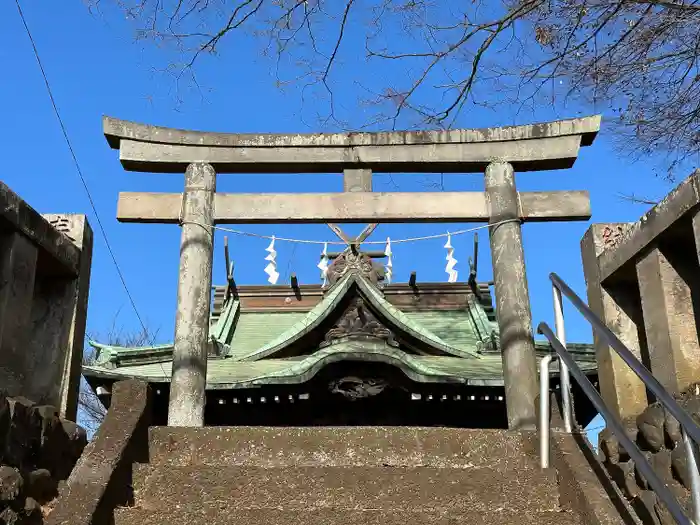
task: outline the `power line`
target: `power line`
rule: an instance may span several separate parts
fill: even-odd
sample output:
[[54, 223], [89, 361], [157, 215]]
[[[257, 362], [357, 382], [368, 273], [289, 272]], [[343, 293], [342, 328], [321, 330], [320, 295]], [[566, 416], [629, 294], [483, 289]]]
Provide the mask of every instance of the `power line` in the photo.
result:
[[89, 188], [84, 177], [61, 116], [56, 103], [45, 71], [39, 55], [38, 50], [21, 8], [20, 1], [15, 0], [19, 14], [25, 29], [27, 35], [31, 43], [34, 54], [44, 80], [46, 87], [53, 109], [58, 121], [78, 174], [86, 193], [91, 207], [111, 258], [114, 264], [119, 277], [133, 309], [145, 334], [147, 329], [139, 313], [132, 295], [129, 290], [122, 272], [117, 261], [97, 210]]
[[[179, 224], [194, 224], [206, 230], [212, 229], [243, 236], [294, 243], [301, 244], [328, 245], [346, 245], [346, 241], [330, 241], [290, 238], [271, 235], [266, 235], [218, 226], [207, 226], [198, 222], [181, 220]], [[521, 222], [521, 219], [506, 219], [501, 221], [493, 223], [456, 231], [417, 237], [395, 239], [391, 239], [392, 244], [415, 242], [456, 236], [489, 228], [495, 228], [503, 224], [514, 222]], [[385, 245], [387, 241], [363, 241], [362, 244], [367, 245]]]

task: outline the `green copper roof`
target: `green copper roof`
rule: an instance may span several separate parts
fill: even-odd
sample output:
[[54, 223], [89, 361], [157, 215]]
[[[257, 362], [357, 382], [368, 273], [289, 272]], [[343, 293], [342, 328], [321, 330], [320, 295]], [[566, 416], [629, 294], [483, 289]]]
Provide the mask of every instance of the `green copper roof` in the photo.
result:
[[[415, 382], [452, 382], [474, 385], [499, 385], [503, 384], [501, 355], [493, 345], [498, 343], [498, 325], [479, 299], [471, 295], [464, 307], [447, 310], [427, 310], [403, 312], [386, 300], [381, 290], [358, 274], [348, 273], [328, 291], [320, 302], [308, 312], [242, 312], [239, 301], [232, 297], [224, 303], [221, 313], [212, 323], [210, 330], [212, 348], [207, 369], [207, 389], [243, 388], [276, 383], [294, 384], [307, 381], [326, 365], [341, 360], [382, 362], [396, 366]], [[137, 377], [153, 382], [166, 382], [170, 380], [173, 344], [134, 348], [117, 347], [90, 341], [97, 351], [98, 358], [93, 365], [83, 367], [85, 376], [110, 380]], [[342, 317], [349, 303], [358, 296], [379, 322], [399, 338], [400, 347], [391, 346], [380, 339], [341, 339], [319, 349], [319, 343], [325, 331]], [[596, 372], [595, 356], [590, 345], [568, 345], [585, 373]], [[540, 356], [550, 352], [548, 343], [537, 342], [536, 347]]]
[[269, 357], [280, 351], [284, 347], [300, 339], [313, 330], [335, 312], [338, 306], [353, 286], [357, 287], [360, 295], [370, 303], [375, 310], [388, 326], [398, 327], [401, 331], [446, 355], [462, 357], [480, 358], [475, 349], [468, 347], [458, 348], [450, 345], [441, 339], [425, 327], [418, 324], [384, 299], [380, 291], [362, 276], [354, 273], [348, 273], [328, 291], [323, 300], [302, 318], [274, 339], [260, 348], [247, 354], [231, 353], [235, 358], [244, 361], [257, 360]]
[[[207, 371], [207, 389], [247, 388], [269, 384], [296, 384], [306, 382], [325, 366], [331, 363], [346, 360], [357, 360], [387, 363], [398, 367], [411, 379], [418, 382], [460, 383], [470, 385], [502, 385], [501, 356], [496, 354], [485, 355], [480, 360], [470, 360], [454, 357], [415, 356], [383, 344], [347, 341], [325, 348], [301, 359], [270, 359], [244, 362], [227, 359], [209, 360]], [[84, 367], [85, 374], [108, 379], [122, 379], [128, 377], [140, 377], [151, 382], [169, 382], [171, 372], [171, 362], [143, 365], [111, 370], [107, 370], [96, 367]], [[588, 373], [596, 370], [595, 360], [588, 359], [579, 362], [579, 366]], [[552, 366], [552, 373], [556, 373], [556, 366]]]

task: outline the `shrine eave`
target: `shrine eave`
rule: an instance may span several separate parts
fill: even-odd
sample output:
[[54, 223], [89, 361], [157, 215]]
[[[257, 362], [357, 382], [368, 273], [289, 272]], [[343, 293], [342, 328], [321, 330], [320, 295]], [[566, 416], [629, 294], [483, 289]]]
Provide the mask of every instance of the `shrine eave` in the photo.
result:
[[[397, 367], [412, 381], [419, 383], [461, 384], [467, 386], [503, 386], [501, 354], [490, 354], [479, 360], [469, 360], [453, 357], [415, 356], [385, 345], [369, 345], [349, 340], [318, 351], [301, 360], [279, 359], [269, 359], [251, 362], [242, 362], [229, 359], [209, 359], [207, 370], [207, 390], [229, 390], [253, 388], [274, 385], [297, 385], [309, 381], [323, 368], [333, 363], [345, 361], [385, 363]], [[155, 363], [109, 370], [100, 367], [90, 366], [83, 367], [83, 372], [89, 382], [112, 381], [136, 377], [151, 383], [169, 383], [172, 361], [165, 363]], [[597, 367], [594, 359], [582, 354], [577, 362], [586, 375], [597, 375]], [[558, 372], [555, 364], [550, 372], [554, 377]]]
[[591, 145], [600, 128], [601, 116], [586, 117], [527, 125], [442, 131], [415, 131], [299, 134], [264, 134], [203, 132], [154, 126], [105, 117], [103, 121], [104, 134], [111, 148], [120, 149], [120, 160], [126, 170], [182, 173], [189, 163], [205, 162], [213, 165], [217, 173], [338, 173], [347, 168], [360, 167], [379, 172], [480, 172], [493, 160], [511, 162], [517, 171], [525, 171], [569, 168], [576, 160], [580, 147]]

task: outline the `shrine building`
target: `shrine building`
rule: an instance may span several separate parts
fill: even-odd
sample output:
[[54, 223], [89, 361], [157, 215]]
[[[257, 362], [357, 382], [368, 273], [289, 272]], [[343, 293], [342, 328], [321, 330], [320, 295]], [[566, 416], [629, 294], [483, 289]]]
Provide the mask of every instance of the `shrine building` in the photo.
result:
[[[334, 259], [328, 270], [329, 286], [288, 284], [247, 286], [230, 285], [214, 287], [207, 371], [205, 425], [390, 425], [507, 428], [507, 422], [499, 331], [489, 283], [477, 283], [473, 274], [467, 283], [420, 283], [412, 273], [409, 283], [384, 284], [383, 268], [364, 253], [347, 250]], [[173, 350], [172, 344], [138, 348], [115, 347], [92, 341], [98, 361], [82, 370], [90, 385], [107, 404], [113, 382], [132, 377], [148, 381], [154, 392], [155, 425], [166, 425]], [[576, 356], [579, 365], [596, 383], [597, 368], [592, 344], [568, 344], [566, 348]], [[596, 412], [572, 384], [578, 422], [590, 421]], [[536, 341], [538, 359], [550, 351], [548, 343]], [[557, 385], [558, 371], [556, 365], [551, 371], [553, 384]]]

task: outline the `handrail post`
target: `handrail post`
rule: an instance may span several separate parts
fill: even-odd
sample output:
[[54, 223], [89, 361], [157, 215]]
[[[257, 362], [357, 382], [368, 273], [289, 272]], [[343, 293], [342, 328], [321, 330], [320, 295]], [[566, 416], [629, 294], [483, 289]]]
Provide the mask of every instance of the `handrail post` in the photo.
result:
[[539, 413], [540, 426], [539, 430], [540, 434], [540, 463], [542, 469], [549, 468], [550, 441], [549, 437], [550, 433], [550, 414], [549, 391], [549, 369], [553, 356], [548, 354], [542, 358], [540, 362], [540, 415]]
[[[570, 376], [568, 368], [564, 362], [559, 360], [560, 372], [560, 389], [562, 397], [562, 407], [565, 432], [571, 433], [573, 428], [572, 415], [572, 409], [570, 383]], [[564, 348], [566, 348], [566, 338], [563, 311], [563, 302], [561, 290], [553, 283], [552, 289], [553, 293], [554, 312], [556, 336]]]
[[700, 473], [698, 470], [698, 458], [697, 447], [682, 427], [681, 429], [687, 457], [687, 462], [690, 479], [690, 487], [692, 506], [692, 515], [694, 523], [700, 524]]

